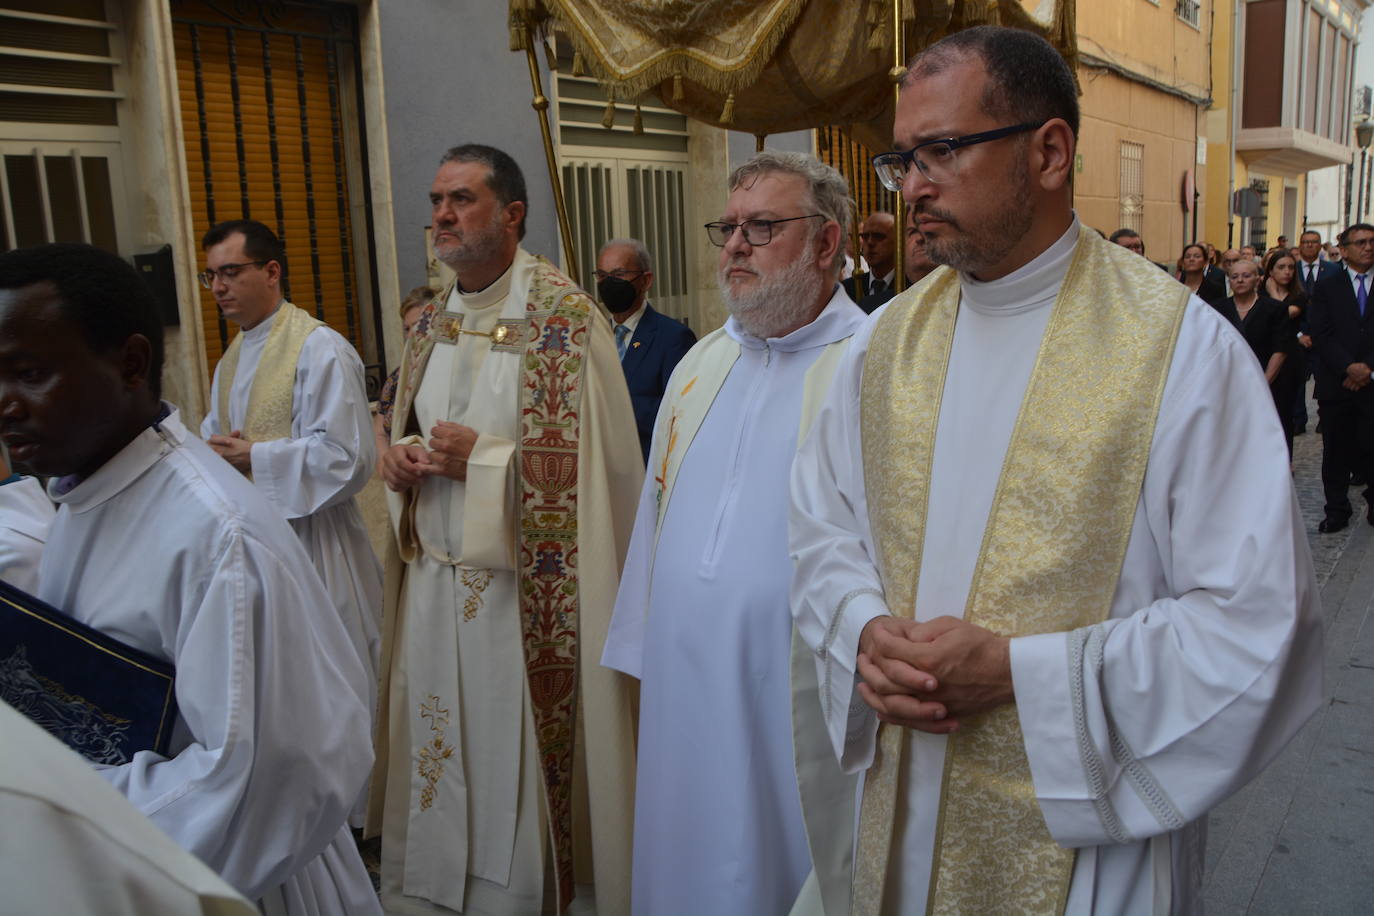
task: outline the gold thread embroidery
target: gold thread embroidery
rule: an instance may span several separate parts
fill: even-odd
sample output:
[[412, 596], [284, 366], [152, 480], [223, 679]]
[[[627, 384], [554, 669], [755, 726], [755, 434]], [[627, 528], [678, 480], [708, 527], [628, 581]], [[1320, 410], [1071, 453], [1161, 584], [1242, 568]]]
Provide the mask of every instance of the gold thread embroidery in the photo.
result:
[[460, 576], [461, 583], [469, 589], [470, 593], [464, 604], [463, 620], [468, 621], [473, 620], [483, 605], [482, 593], [490, 583], [494, 576], [493, 571], [482, 569], [463, 569]]
[[437, 793], [436, 786], [443, 773], [443, 761], [454, 756], [454, 747], [447, 743], [444, 727], [449, 721], [449, 709], [440, 705], [438, 696], [430, 694], [427, 702], [421, 704], [420, 717], [427, 720], [434, 737], [420, 749], [417, 771], [419, 775], [426, 783], [420, 794], [420, 811], [431, 808]]

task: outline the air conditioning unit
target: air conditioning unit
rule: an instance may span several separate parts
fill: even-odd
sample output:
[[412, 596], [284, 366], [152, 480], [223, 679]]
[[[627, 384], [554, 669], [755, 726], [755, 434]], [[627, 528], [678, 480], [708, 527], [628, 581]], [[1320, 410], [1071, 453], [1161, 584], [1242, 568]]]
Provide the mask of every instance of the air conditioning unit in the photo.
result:
[[1353, 115], [1358, 118], [1362, 117], [1367, 118], [1374, 115], [1374, 89], [1367, 85], [1358, 87], [1355, 91], [1353, 101]]

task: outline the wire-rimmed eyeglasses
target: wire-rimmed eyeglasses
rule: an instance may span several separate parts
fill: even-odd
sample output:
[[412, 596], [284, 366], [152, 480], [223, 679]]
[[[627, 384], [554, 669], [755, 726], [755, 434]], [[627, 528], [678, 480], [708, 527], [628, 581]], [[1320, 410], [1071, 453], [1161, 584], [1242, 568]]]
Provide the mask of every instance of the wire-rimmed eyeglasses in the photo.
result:
[[906, 151], [895, 151], [878, 154], [871, 159], [872, 165], [881, 184], [890, 191], [901, 192], [910, 164], [914, 162], [917, 168], [928, 181], [939, 184], [958, 176], [958, 149], [1037, 129], [1044, 125], [1045, 121], [1023, 123], [958, 137], [928, 140]]
[[227, 281], [232, 281], [246, 268], [250, 266], [263, 266], [272, 259], [267, 259], [231, 264], [226, 264], [216, 269], [208, 269], [196, 275], [202, 287], [208, 290], [212, 288], [216, 276], [220, 276]]
[[799, 220], [814, 218], [825, 218], [823, 214], [812, 214], [802, 216], [772, 220], [756, 219], [745, 220], [737, 224], [719, 221], [705, 224], [709, 240], [718, 247], [725, 246], [737, 228], [743, 232], [745, 241], [750, 245], [756, 247], [767, 245], [773, 239], [773, 225]]

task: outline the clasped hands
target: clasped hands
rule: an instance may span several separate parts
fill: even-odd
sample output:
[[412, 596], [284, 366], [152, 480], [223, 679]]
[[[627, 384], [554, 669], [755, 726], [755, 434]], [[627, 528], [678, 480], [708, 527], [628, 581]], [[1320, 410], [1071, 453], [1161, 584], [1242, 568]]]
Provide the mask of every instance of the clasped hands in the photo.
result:
[[860, 636], [858, 660], [859, 692], [881, 721], [934, 734], [948, 734], [959, 729], [962, 719], [1014, 701], [1010, 662], [1010, 640], [984, 628], [947, 616], [923, 622], [880, 615], [867, 623]]
[[1352, 391], [1357, 391], [1369, 384], [1371, 380], [1372, 371], [1370, 366], [1362, 362], [1354, 362], [1347, 367], [1347, 376], [1342, 382], [1343, 387]]
[[234, 430], [227, 435], [211, 435], [206, 442], [211, 448], [237, 470], [246, 475], [251, 473], [251, 450], [253, 443], [245, 439], [241, 430]]
[[414, 486], [427, 476], [442, 476], [458, 481], [466, 481], [468, 460], [479, 435], [473, 428], [447, 421], [439, 421], [432, 429], [427, 449], [419, 445], [407, 444], [395, 444], [382, 455], [381, 473], [388, 487], [395, 492], [401, 492]]

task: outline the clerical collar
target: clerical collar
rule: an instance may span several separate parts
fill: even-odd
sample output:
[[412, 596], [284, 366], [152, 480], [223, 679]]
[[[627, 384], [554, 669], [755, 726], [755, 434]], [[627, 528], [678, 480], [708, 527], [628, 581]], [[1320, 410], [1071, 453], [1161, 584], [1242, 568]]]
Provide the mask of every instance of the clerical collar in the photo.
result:
[[270, 333], [276, 315], [286, 300], [282, 299], [265, 318], [251, 329], [241, 329], [245, 342], [253, 342], [267, 337]]
[[1022, 267], [999, 279], [985, 282], [976, 280], [969, 274], [960, 272], [961, 304], [983, 314], [1011, 316], [1047, 306], [1053, 303], [1067, 274], [1082, 226], [1075, 213], [1070, 225], [1063, 235], [1044, 251]]
[[733, 315], [727, 318], [724, 328], [728, 335], [747, 350], [760, 350], [769, 349], [782, 352], [794, 352], [824, 346], [852, 335], [858, 323], [866, 317], [838, 283], [834, 286], [831, 299], [814, 320], [780, 338], [774, 337], [764, 340], [747, 333], [741, 329]]
[[514, 258], [510, 266], [493, 282], [481, 290], [470, 292], [462, 290], [460, 284], [455, 282], [449, 305], [451, 309], [456, 306], [469, 311], [480, 311], [500, 304], [508, 297], [511, 289], [514, 262]]
[[[84, 477], [78, 474], [74, 474], [52, 479], [49, 484], [49, 493], [53, 498], [64, 497], [90, 477]], [[158, 414], [148, 428], [159, 436], [164, 436], [163, 424], [173, 415], [175, 408], [168, 401], [160, 401]], [[92, 477], [100, 473], [100, 470], [114, 463], [120, 454], [130, 446], [126, 445], [121, 451], [90, 475]], [[141, 435], [132, 442], [137, 442]]]

